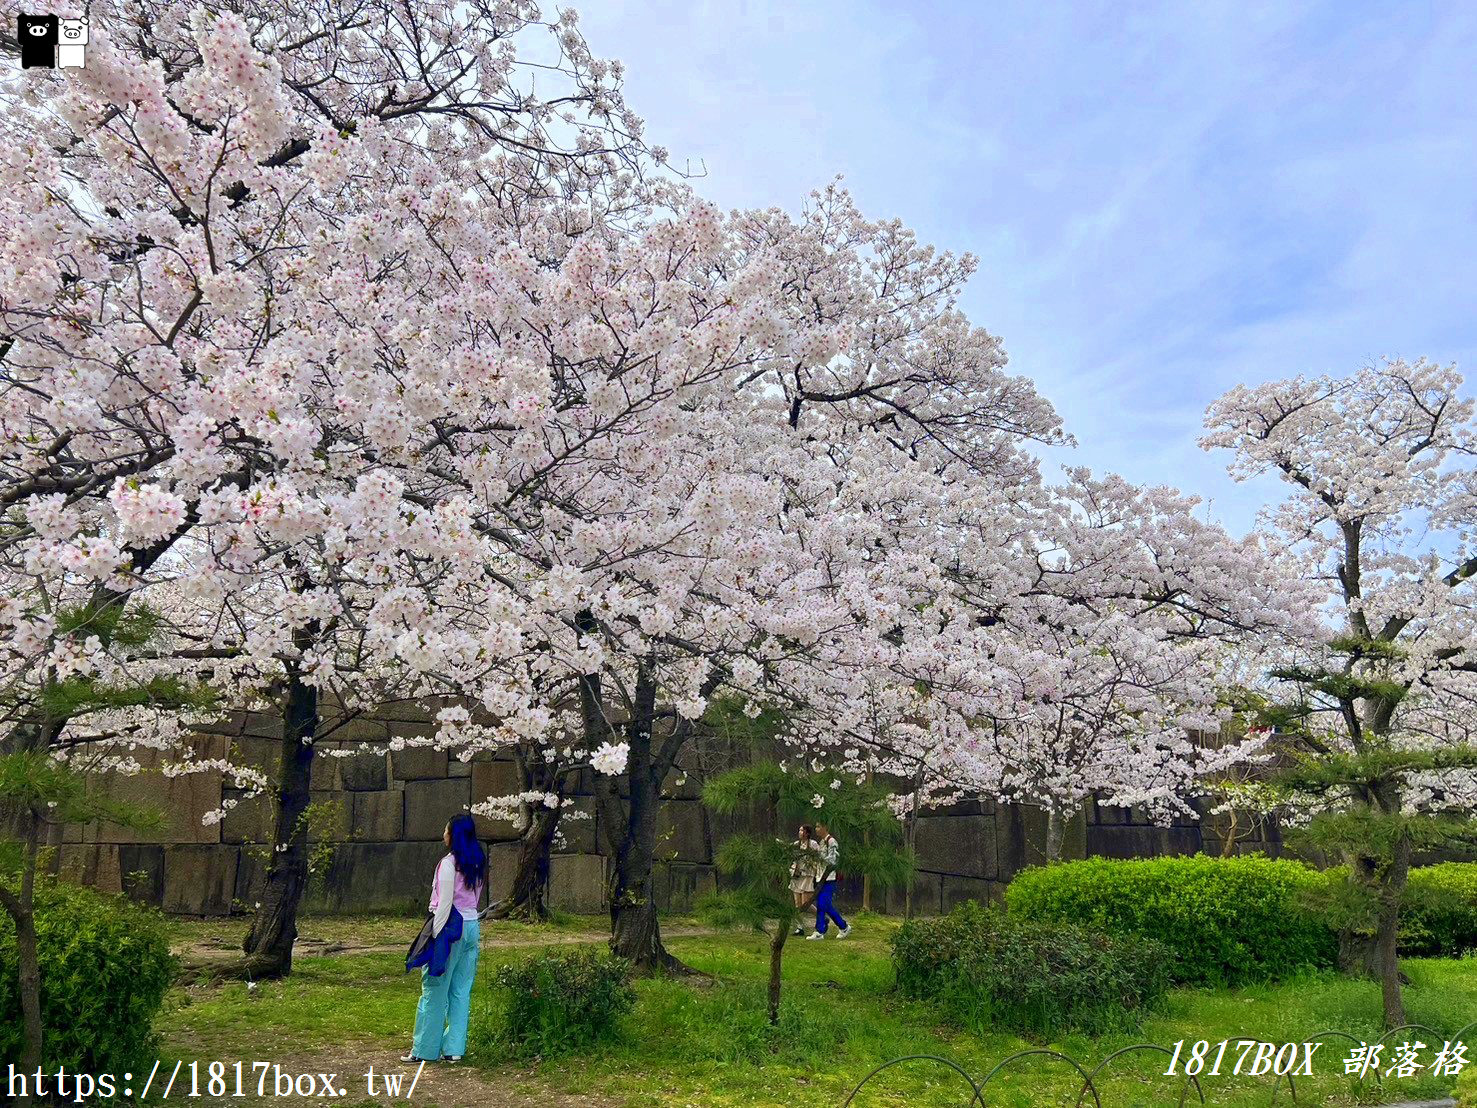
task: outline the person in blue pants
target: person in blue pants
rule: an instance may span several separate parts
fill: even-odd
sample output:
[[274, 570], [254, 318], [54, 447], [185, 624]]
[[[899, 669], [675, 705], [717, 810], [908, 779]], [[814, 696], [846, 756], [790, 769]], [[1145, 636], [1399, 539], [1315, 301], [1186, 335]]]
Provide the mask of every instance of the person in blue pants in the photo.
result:
[[471, 815], [462, 812], [449, 823], [443, 838], [450, 851], [438, 862], [429, 908], [433, 916], [432, 936], [439, 935], [455, 911], [461, 922], [460, 936], [451, 944], [442, 973], [433, 974], [431, 964], [422, 968], [422, 990], [417, 1010], [411, 1051], [402, 1057], [403, 1062], [438, 1061], [459, 1062], [466, 1050], [471, 995], [477, 967], [480, 935], [478, 904], [487, 879], [487, 854], [477, 839]]
[[816, 823], [816, 832], [819, 842], [819, 876], [817, 884], [816, 912], [816, 930], [807, 938], [811, 940], [823, 939], [827, 932], [829, 921], [834, 921], [837, 926], [837, 939], [845, 939], [849, 934], [850, 928], [833, 903], [839, 857], [839, 845], [825, 823]]

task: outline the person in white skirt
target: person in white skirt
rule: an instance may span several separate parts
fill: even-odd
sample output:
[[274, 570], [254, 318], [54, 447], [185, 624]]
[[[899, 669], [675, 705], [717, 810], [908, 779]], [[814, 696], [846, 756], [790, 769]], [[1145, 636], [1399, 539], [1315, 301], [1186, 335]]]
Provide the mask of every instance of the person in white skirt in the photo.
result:
[[[794, 899], [794, 906], [798, 909], [803, 909], [814, 899], [818, 869], [818, 857], [814, 861], [808, 856], [817, 850], [813, 828], [809, 825], [800, 825], [795, 846], [800, 850], [806, 851], [806, 855], [798, 858], [793, 862], [790, 871], [791, 878], [789, 887]], [[794, 933], [798, 935], [804, 935], [804, 928], [797, 926]]]

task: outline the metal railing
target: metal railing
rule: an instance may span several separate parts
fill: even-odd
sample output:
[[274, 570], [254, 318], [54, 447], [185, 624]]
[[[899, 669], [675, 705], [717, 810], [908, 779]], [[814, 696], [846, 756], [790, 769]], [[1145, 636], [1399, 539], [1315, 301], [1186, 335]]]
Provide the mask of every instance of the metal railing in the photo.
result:
[[[1174, 1059], [1174, 1052], [1159, 1044], [1143, 1042], [1118, 1049], [1107, 1055], [1089, 1071], [1084, 1064], [1067, 1053], [1046, 1048], [1032, 1048], [1016, 1052], [1002, 1059], [978, 1082], [956, 1061], [938, 1055], [914, 1054], [891, 1059], [873, 1068], [851, 1091], [840, 1108], [861, 1108], [858, 1098], [865, 1088], [883, 1072], [900, 1065], [921, 1063], [942, 1066], [956, 1073], [969, 1087], [968, 1107], [989, 1108], [986, 1091], [991, 1082], [1018, 1061], [1031, 1058], [1046, 1058], [1065, 1063], [1077, 1071], [1084, 1082], [1074, 1102], [1074, 1108], [1083, 1108], [1090, 1101], [1094, 1108], [1113, 1108], [1104, 1102], [1097, 1081], [1107, 1068], [1120, 1058], [1142, 1052], [1160, 1053]], [[1356, 1046], [1382, 1047], [1397, 1034], [1412, 1032], [1422, 1033], [1442, 1042], [1463, 1043], [1465, 1034], [1477, 1028], [1477, 1020], [1466, 1024], [1448, 1039], [1426, 1025], [1410, 1023], [1388, 1030], [1372, 1044], [1342, 1030], [1326, 1029], [1299, 1041], [1310, 1043], [1332, 1037], [1345, 1039]], [[1298, 1104], [1296, 1083], [1292, 1072], [1282, 1074], [1249, 1075], [1273, 1078], [1268, 1103], [1269, 1108], [1278, 1104], [1285, 1081], [1289, 1103]], [[1201, 1106], [1209, 1103], [1197, 1075], [1185, 1075], [1176, 1104], [1184, 1108], [1192, 1088]], [[1356, 1085], [1372, 1078], [1377, 1086], [1383, 1086], [1383, 1073], [1376, 1068], [1354, 1080]], [[1248, 1036], [1227, 1036], [1230, 1041], [1262, 1044], [1270, 1041]]]

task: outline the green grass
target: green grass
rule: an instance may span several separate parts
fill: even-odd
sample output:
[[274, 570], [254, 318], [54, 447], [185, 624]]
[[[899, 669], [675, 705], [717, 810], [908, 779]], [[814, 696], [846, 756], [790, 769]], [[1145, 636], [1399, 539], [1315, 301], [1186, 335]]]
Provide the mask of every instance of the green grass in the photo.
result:
[[[1008, 1054], [1040, 1045], [1006, 1034], [972, 1035], [949, 1028], [933, 1007], [894, 995], [887, 942], [896, 924], [864, 915], [847, 942], [793, 943], [786, 951], [782, 1024], [772, 1030], [763, 1019], [768, 940], [744, 932], [672, 939], [672, 951], [714, 979], [704, 987], [677, 981], [639, 981], [638, 1004], [617, 1041], [591, 1056], [546, 1063], [532, 1073], [483, 1058], [490, 1087], [535, 1087], [602, 1098], [628, 1106], [837, 1106], [870, 1068], [895, 1056], [936, 1053], [955, 1060], [978, 1079]], [[301, 959], [292, 979], [249, 991], [241, 984], [176, 988], [159, 1023], [167, 1052], [184, 1057], [270, 1057], [288, 1042], [298, 1049], [401, 1048], [408, 1040], [419, 980], [403, 973], [399, 955], [382, 953]], [[1379, 1036], [1379, 995], [1374, 983], [1321, 975], [1278, 986], [1176, 991], [1136, 1034], [1048, 1043], [1091, 1066], [1115, 1049], [1143, 1040], [1172, 1048], [1175, 1041], [1248, 1037], [1296, 1042], [1333, 1027], [1372, 1041]], [[1406, 995], [1410, 1019], [1448, 1034], [1477, 1017], [1477, 960], [1405, 961], [1412, 983]], [[1316, 1057], [1316, 1077], [1298, 1082], [1299, 1103], [1332, 1105], [1381, 1102], [1450, 1094], [1451, 1079], [1389, 1080], [1382, 1091], [1371, 1082], [1362, 1089], [1343, 1076], [1344, 1045], [1333, 1039]], [[966, 1104], [964, 1081], [942, 1067], [912, 1064], [891, 1069], [858, 1096], [857, 1106]], [[1063, 1062], [1031, 1057], [990, 1083], [990, 1105], [1072, 1104], [1082, 1082]], [[1100, 1085], [1107, 1108], [1176, 1103], [1181, 1080], [1162, 1077], [1166, 1056], [1143, 1054], [1120, 1059]], [[1272, 1094], [1271, 1078], [1203, 1078], [1207, 1102], [1216, 1105], [1267, 1105]], [[494, 929], [499, 940], [566, 942], [577, 934], [599, 942], [599, 921], [568, 921], [530, 934], [514, 925]], [[491, 947], [484, 950], [479, 978], [497, 964], [526, 955], [529, 947]], [[378, 929], [404, 936], [407, 921], [361, 921], [356, 941]], [[316, 918], [303, 927], [309, 933], [329, 922]]]

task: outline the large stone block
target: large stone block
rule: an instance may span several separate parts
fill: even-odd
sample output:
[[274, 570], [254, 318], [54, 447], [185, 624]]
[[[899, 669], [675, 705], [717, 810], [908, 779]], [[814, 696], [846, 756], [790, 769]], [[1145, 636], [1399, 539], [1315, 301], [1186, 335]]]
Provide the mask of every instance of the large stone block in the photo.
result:
[[309, 823], [309, 841], [343, 842], [350, 838], [352, 827], [351, 794], [335, 791], [310, 791], [310, 804], [313, 809]]
[[312, 891], [311, 901], [315, 907], [338, 912], [422, 912], [428, 901], [436, 865], [446, 850], [440, 842], [401, 842], [397, 843], [348, 843], [337, 846], [321, 885]]
[[[133, 805], [157, 810], [164, 818], [163, 827], [153, 831], [142, 831], [105, 822], [98, 824], [93, 841], [114, 844], [145, 842], [164, 843], [219, 843], [221, 831], [219, 823], [206, 824], [203, 817], [220, 808], [222, 796], [222, 776], [219, 771], [211, 770], [168, 777], [160, 771], [167, 760], [157, 751], [141, 749], [133, 753], [144, 772], [132, 775], [109, 775], [103, 786], [114, 799]], [[229, 749], [229, 739], [218, 735], [199, 735], [191, 740], [194, 757], [203, 760], [225, 759]]]
[[253, 737], [280, 740], [283, 734], [283, 724], [281, 715], [277, 713], [249, 712], [242, 717], [242, 726], [240, 734]]
[[703, 783], [698, 773], [674, 766], [668, 773], [663, 785], [663, 792], [665, 796], [676, 799], [693, 800], [701, 799]]
[[[928, 872], [917, 872], [911, 884], [912, 894], [912, 913], [916, 916], [932, 916], [940, 913], [942, 901], [942, 875]], [[888, 914], [902, 916], [907, 913], [907, 889], [901, 885], [887, 890], [885, 898], [885, 909]]]
[[1005, 885], [999, 882], [955, 875], [943, 875], [941, 883], [941, 912], [948, 913], [960, 904], [972, 900], [985, 905], [1000, 899]]
[[1160, 834], [1159, 853], [1166, 855], [1179, 856], [1199, 853], [1202, 848], [1202, 836], [1199, 824], [1191, 824], [1159, 829]]
[[489, 798], [518, 794], [524, 790], [517, 764], [510, 761], [477, 761], [471, 765], [471, 794], [473, 803], [479, 803]]
[[[1024, 865], [1040, 865], [1047, 863], [1048, 816], [1044, 809], [1031, 805], [1019, 806]], [[1087, 811], [1084, 807], [1065, 820], [1061, 853], [1061, 860], [1080, 860], [1088, 855], [1088, 830]], [[1001, 872], [995, 875], [1004, 879], [1008, 874]]]
[[555, 846], [558, 853], [597, 853], [597, 828], [595, 800], [590, 797], [568, 798], [561, 813]]
[[1193, 854], [1199, 852], [1203, 844], [1198, 827], [1174, 827], [1164, 828], [1147, 825], [1126, 825], [1122, 826], [1100, 826], [1089, 829], [1088, 847], [1093, 855], [1114, 858], [1141, 858], [1165, 855]]
[[118, 849], [120, 877], [124, 893], [138, 902], [157, 907], [162, 903], [164, 883], [164, 849], [161, 845], [145, 844], [119, 844]]
[[958, 874], [980, 878], [994, 878], [998, 872], [994, 820], [982, 815], [961, 816], [920, 816], [915, 834], [915, 845], [918, 868], [927, 871]]
[[411, 780], [405, 784], [404, 837], [408, 840], [440, 841], [450, 819], [470, 805], [470, 779], [463, 778], [443, 779], [437, 780]]
[[[708, 812], [708, 820], [715, 846], [736, 834], [771, 836], [779, 834], [773, 812], [766, 805], [751, 800], [743, 804], [738, 811], [731, 814]], [[785, 833], [793, 835], [795, 829], [787, 826]]]
[[400, 780], [408, 781], [441, 779], [447, 777], [448, 757], [447, 752], [424, 746], [416, 746], [392, 751], [390, 755], [393, 775]]
[[235, 890], [240, 849], [236, 846], [172, 844], [164, 851], [164, 872], [162, 908], [166, 912], [190, 915], [224, 915], [230, 913]]
[[985, 802], [977, 798], [964, 798], [951, 803], [925, 809], [922, 815], [926, 817], [939, 816], [977, 816], [985, 814]]
[[352, 799], [352, 837], [357, 841], [380, 842], [391, 842], [400, 840], [404, 830], [404, 803], [405, 793], [401, 791], [381, 791], [377, 792], [360, 792], [349, 794]]
[[[516, 764], [510, 761], [478, 761], [471, 764], [470, 786], [471, 804], [478, 804], [490, 798], [513, 795], [522, 792], [521, 778]], [[517, 823], [510, 819], [492, 819], [478, 814], [476, 818], [478, 837], [490, 841], [510, 841], [518, 838], [520, 833]]]
[[690, 913], [701, 899], [715, 891], [717, 884], [715, 868], [710, 865], [683, 863], [660, 863], [653, 868], [654, 895], [660, 912]]
[[310, 786], [313, 790], [324, 791], [340, 789], [339, 776], [341, 760], [335, 753], [344, 748], [337, 743], [328, 741], [318, 741], [313, 746]]
[[253, 912], [259, 903], [264, 885], [267, 862], [270, 854], [269, 849], [250, 845], [241, 847], [234, 892], [234, 904], [247, 913]]
[[372, 792], [386, 789], [389, 776], [389, 759], [388, 754], [361, 752], [342, 759], [340, 763], [339, 774], [341, 787], [346, 790]]
[[704, 811], [699, 802], [686, 800], [669, 800], [662, 806], [658, 823], [656, 853], [658, 858], [672, 861], [706, 863], [711, 862]]
[[435, 698], [392, 701], [382, 705], [376, 712], [376, 716], [394, 726], [401, 723], [432, 723], [441, 705]]
[[373, 715], [359, 714], [346, 719], [326, 719], [322, 732], [325, 737], [346, 748], [360, 747], [367, 745], [383, 747], [390, 737], [390, 725], [384, 720]]
[[237, 764], [257, 768], [270, 778], [275, 779], [279, 771], [281, 755], [281, 740], [251, 736], [240, 736], [233, 740], [230, 757]]
[[488, 853], [489, 869], [487, 903], [493, 903], [508, 896], [512, 889], [519, 853], [519, 844], [515, 842], [489, 843], [486, 848]]
[[120, 846], [104, 844], [76, 844], [61, 847], [58, 852], [58, 875], [65, 881], [94, 888], [103, 893], [114, 894], [123, 892], [122, 876], [120, 866]]
[[252, 796], [241, 790], [230, 789], [223, 792], [223, 803], [235, 800], [235, 805], [226, 814], [221, 824], [221, 841], [228, 844], [263, 843], [270, 840], [272, 828], [273, 809], [271, 793], [262, 793]]
[[860, 876], [848, 876], [843, 874], [837, 882], [834, 897], [834, 902], [844, 913], [855, 912], [862, 907], [864, 892], [864, 882]]
[[579, 914], [592, 914], [600, 912], [605, 907], [605, 872], [604, 859], [599, 856], [573, 854], [552, 856], [550, 861], [549, 905], [558, 910]]

